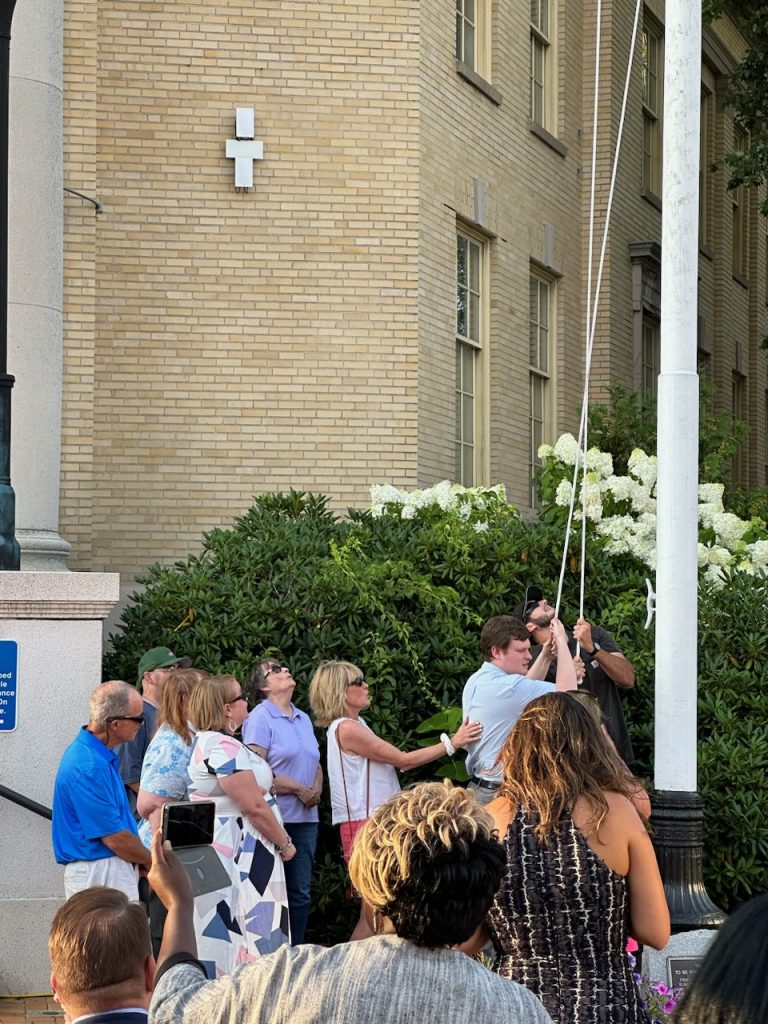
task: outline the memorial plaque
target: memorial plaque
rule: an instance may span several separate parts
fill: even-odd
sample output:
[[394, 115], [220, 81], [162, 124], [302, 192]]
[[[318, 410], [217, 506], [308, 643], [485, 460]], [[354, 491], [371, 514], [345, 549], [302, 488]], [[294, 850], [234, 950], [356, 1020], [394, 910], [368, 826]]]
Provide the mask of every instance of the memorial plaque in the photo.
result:
[[668, 957], [667, 961], [668, 983], [670, 987], [679, 990], [685, 989], [696, 973], [704, 957], [690, 956], [692, 957]]

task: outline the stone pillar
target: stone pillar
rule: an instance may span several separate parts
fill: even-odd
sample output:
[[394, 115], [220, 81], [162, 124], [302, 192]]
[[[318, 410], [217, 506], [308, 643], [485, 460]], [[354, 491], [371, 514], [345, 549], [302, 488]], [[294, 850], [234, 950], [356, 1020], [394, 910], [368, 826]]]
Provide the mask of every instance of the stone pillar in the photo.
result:
[[[87, 720], [89, 695], [101, 682], [102, 624], [119, 597], [119, 574], [52, 572], [5, 572], [0, 574], [0, 639], [18, 642], [17, 721], [14, 732], [0, 732], [0, 782], [6, 787], [48, 808], [52, 807], [53, 785], [61, 754]], [[64, 896], [63, 868], [54, 861], [50, 821], [0, 796], [0, 862], [4, 867], [0, 880], [0, 933], [5, 939], [0, 966], [0, 995], [49, 992], [49, 969], [47, 939], [51, 921]]]
[[12, 25], [10, 56], [9, 260], [8, 371], [17, 377], [12, 397], [12, 454], [11, 477], [16, 496], [16, 533], [21, 549], [21, 569], [65, 571], [69, 545], [58, 535], [63, 327], [63, 0], [18, 0]]

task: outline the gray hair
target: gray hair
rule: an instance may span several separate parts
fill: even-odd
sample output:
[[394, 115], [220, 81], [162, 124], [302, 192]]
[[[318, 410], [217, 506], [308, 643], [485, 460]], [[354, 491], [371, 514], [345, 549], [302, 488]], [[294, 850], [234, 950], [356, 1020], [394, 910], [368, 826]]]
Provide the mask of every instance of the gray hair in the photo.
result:
[[90, 724], [101, 730], [106, 729], [108, 718], [124, 715], [128, 712], [132, 694], [136, 692], [135, 688], [124, 681], [113, 680], [104, 683], [93, 692], [90, 699]]

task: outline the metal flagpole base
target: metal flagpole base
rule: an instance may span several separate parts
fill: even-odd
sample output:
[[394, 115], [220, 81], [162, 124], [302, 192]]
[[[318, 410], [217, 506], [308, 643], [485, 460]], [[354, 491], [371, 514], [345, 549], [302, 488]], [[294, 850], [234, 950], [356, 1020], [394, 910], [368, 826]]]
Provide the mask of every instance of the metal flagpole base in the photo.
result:
[[14, 376], [1, 372], [0, 377], [0, 571], [18, 571], [20, 566], [20, 549], [15, 534], [15, 494], [11, 485], [10, 476], [11, 406], [11, 391], [14, 381]]
[[654, 791], [652, 795], [652, 812], [653, 840], [670, 912], [672, 932], [677, 933], [705, 928], [715, 928], [722, 924], [727, 915], [710, 900], [703, 882], [703, 802], [698, 792]]

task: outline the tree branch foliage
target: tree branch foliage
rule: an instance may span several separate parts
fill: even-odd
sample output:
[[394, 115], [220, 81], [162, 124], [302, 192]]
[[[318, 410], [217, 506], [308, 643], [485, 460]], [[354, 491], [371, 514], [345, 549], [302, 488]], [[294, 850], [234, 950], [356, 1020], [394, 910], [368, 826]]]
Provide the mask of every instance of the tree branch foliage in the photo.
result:
[[[758, 187], [768, 180], [768, 137], [766, 133], [768, 114], [768, 4], [746, 0], [704, 0], [703, 10], [705, 21], [710, 22], [727, 15], [736, 23], [746, 42], [746, 52], [730, 76], [727, 99], [734, 112], [734, 124], [748, 134], [748, 144], [745, 152], [733, 150], [724, 157], [730, 172], [727, 188], [733, 190], [741, 186]], [[763, 215], [768, 216], [768, 197], [760, 204]]]

